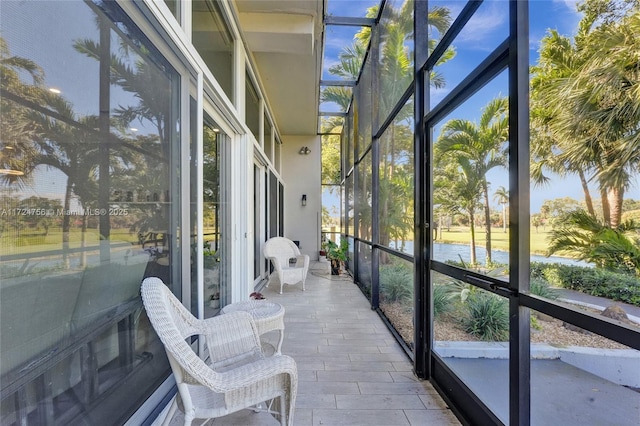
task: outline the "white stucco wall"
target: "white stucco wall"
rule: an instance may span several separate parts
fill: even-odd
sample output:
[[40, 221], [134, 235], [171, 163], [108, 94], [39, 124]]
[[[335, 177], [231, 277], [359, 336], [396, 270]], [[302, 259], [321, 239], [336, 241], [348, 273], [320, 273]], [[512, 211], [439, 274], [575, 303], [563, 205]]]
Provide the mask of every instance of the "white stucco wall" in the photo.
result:
[[[321, 136], [289, 136], [282, 136], [282, 176], [285, 184], [284, 199], [284, 213], [285, 229], [284, 236], [292, 240], [299, 240], [301, 253], [310, 255], [311, 260], [317, 260], [320, 243], [320, 228], [322, 200], [321, 195]], [[307, 155], [299, 154], [300, 149], [305, 146], [309, 147], [311, 153]], [[303, 194], [307, 194], [307, 204], [303, 207], [300, 202]]]

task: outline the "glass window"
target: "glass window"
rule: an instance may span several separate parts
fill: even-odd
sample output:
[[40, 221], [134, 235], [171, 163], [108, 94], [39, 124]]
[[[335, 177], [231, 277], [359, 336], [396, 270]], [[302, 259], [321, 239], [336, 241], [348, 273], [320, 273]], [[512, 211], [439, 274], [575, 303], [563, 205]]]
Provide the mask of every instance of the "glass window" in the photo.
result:
[[[432, 280], [433, 286], [432, 299], [434, 351], [444, 362], [503, 423], [508, 425], [509, 365], [509, 308], [507, 299], [439, 273], [432, 271]], [[487, 389], [487, 381], [492, 383]]]
[[260, 98], [253, 82], [248, 72], [247, 71], [245, 78], [245, 115], [245, 122], [257, 141], [259, 140], [260, 130]]
[[412, 348], [414, 347], [414, 279], [413, 264], [396, 256], [391, 255], [378, 249], [379, 269], [379, 292], [380, 308], [407, 345]]
[[[358, 258], [357, 281], [363, 292], [370, 302], [372, 295], [372, 278], [371, 274], [372, 270], [372, 248], [370, 245], [363, 242], [357, 242], [358, 246]], [[353, 255], [350, 255], [349, 259], [353, 259]]]
[[[433, 108], [475, 68], [509, 36], [508, 18], [509, 10], [503, 1], [484, 1], [466, 25], [453, 41], [449, 49], [438, 62], [430, 75], [430, 103]], [[450, 16], [459, 13], [460, 8], [455, 2], [441, 1], [436, 5], [429, 4]], [[438, 33], [437, 27], [441, 24], [435, 19], [430, 22], [430, 31]], [[439, 40], [440, 36], [432, 38], [435, 41]], [[443, 29], [448, 25], [445, 19]], [[447, 22], [452, 22], [453, 18]], [[539, 2], [530, 2], [534, 4]]]
[[278, 197], [279, 213], [280, 211], [278, 222], [278, 236], [284, 236], [284, 186], [280, 181], [278, 184], [279, 191], [278, 193]]
[[3, 213], [1, 217], [0, 354], [2, 382], [1, 424], [24, 424], [33, 422], [74, 424], [97, 418], [104, 424], [122, 424], [170, 373], [163, 347], [146, 318], [139, 295], [141, 280], [148, 276], [158, 276], [180, 297], [181, 286], [179, 261], [180, 175], [179, 75], [114, 2], [60, 2], [18, 1], [2, 3], [2, 118], [0, 131], [3, 141], [0, 194]]
[[273, 151], [273, 143], [272, 126], [268, 116], [264, 113], [264, 120], [263, 143], [264, 151], [267, 157], [274, 164]]
[[164, 2], [170, 10], [174, 17], [179, 20], [180, 16], [179, 10], [180, 2], [177, 0], [164, 0]]
[[274, 149], [275, 149], [274, 156], [274, 166], [276, 170], [277, 171], [281, 174], [282, 174], [281, 163], [282, 142], [276, 137]]
[[358, 86], [356, 88], [355, 92], [358, 99], [357, 105], [359, 106], [358, 121], [358, 130], [357, 157], [360, 157], [372, 143], [372, 107], [371, 84], [371, 70], [370, 61], [366, 61]]
[[233, 100], [233, 64], [234, 40], [217, 0], [193, 0], [192, 5], [192, 43], [215, 78], [222, 88], [229, 99]]
[[341, 139], [340, 135], [321, 135], [322, 144], [321, 147], [322, 152], [321, 159], [321, 180], [323, 184], [339, 184], [341, 180], [341, 170], [340, 166], [341, 152], [340, 148], [341, 144]]
[[322, 232], [327, 233], [340, 233], [340, 211], [341, 213], [340, 204], [340, 185], [322, 185]]
[[[433, 148], [434, 216], [436, 231], [432, 236], [435, 240], [433, 254], [434, 260], [455, 262], [464, 267], [484, 265], [494, 270], [509, 264], [509, 239], [501, 224], [500, 206], [495, 192], [508, 191], [509, 181], [507, 166], [508, 134], [508, 98], [502, 94], [507, 92], [507, 72], [503, 72], [452, 112], [434, 127], [434, 144]], [[485, 267], [482, 273], [489, 273]]]
[[354, 182], [353, 175], [352, 173], [345, 181], [345, 198], [347, 219], [346, 228], [346, 234], [353, 236], [355, 232], [354, 223], [354, 190], [353, 186]]
[[[630, 426], [636, 423], [639, 415], [637, 389], [640, 384], [639, 351], [537, 311], [531, 310], [531, 333], [530, 337], [531, 351], [530, 367], [531, 371], [531, 425], [560, 424], [598, 425], [607, 424]], [[506, 388], [506, 384], [485, 376], [492, 388]], [[592, 304], [591, 313], [599, 314]], [[552, 389], [563, 389], [560, 393], [549, 391]]]
[[372, 179], [372, 155], [370, 150], [362, 159], [356, 168], [358, 175], [358, 186], [355, 196], [357, 204], [356, 209], [356, 213], [358, 217], [357, 230], [357, 236], [362, 239], [368, 241], [372, 241], [372, 200], [373, 196]]
[[378, 214], [380, 231], [379, 244], [413, 255], [413, 235], [414, 213], [413, 205], [414, 193], [414, 163], [413, 104], [411, 99], [400, 112], [378, 141], [380, 154], [379, 175], [379, 210]]
[[355, 112], [354, 114], [356, 100], [355, 99], [349, 110], [346, 120], [346, 126], [343, 132], [343, 159], [344, 163], [343, 172], [344, 177], [351, 172], [354, 165], [354, 156], [355, 138], [357, 135], [357, 131], [354, 126], [357, 126], [357, 118]]
[[278, 236], [278, 218], [279, 214], [278, 209], [279, 205], [278, 200], [278, 182], [277, 178], [274, 173], [270, 171], [269, 174], [269, 191], [268, 195], [269, 209], [269, 238]]
[[203, 274], [204, 288], [205, 317], [210, 317], [216, 315], [220, 307], [225, 305], [229, 291], [227, 287], [228, 280], [224, 279], [226, 268], [225, 240], [229, 237], [225, 234], [226, 203], [224, 197], [225, 192], [223, 185], [227, 171], [223, 157], [224, 147], [227, 137], [213, 120], [206, 116], [203, 128], [203, 210], [203, 237], [204, 241], [203, 254], [204, 270]]
[[196, 99], [190, 96], [190, 108], [189, 139], [190, 159], [189, 163], [190, 181], [190, 192], [189, 196], [190, 202], [189, 218], [190, 222], [190, 230], [189, 241], [191, 249], [191, 312], [198, 317], [198, 306], [199, 302], [197, 281], [198, 275], [198, 267], [200, 263], [200, 259], [198, 253], [198, 215], [199, 211], [198, 204], [198, 186], [196, 183], [199, 177], [198, 157], [199, 159], [197, 134], [198, 122], [198, 107]]
[[383, 123], [409, 86], [413, 79], [413, 2], [395, 0], [386, 2], [380, 21], [379, 28], [380, 34], [378, 47], [379, 51], [378, 70], [379, 76], [378, 99], [379, 123]]

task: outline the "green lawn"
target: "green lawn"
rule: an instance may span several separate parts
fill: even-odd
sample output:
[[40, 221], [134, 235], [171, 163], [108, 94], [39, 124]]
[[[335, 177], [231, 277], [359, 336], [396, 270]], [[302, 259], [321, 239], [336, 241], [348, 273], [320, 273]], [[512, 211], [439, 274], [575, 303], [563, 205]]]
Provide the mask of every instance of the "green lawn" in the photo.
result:
[[[442, 233], [442, 239], [438, 238], [436, 242], [445, 243], [466, 244], [470, 244], [470, 233], [468, 227], [451, 227], [448, 232], [445, 227]], [[540, 227], [537, 232], [533, 226], [530, 233], [530, 243], [531, 253], [536, 254], [544, 255], [548, 246], [547, 239], [549, 234], [548, 230], [544, 230]], [[492, 228], [491, 236], [493, 249], [508, 251], [509, 247], [509, 233], [504, 233], [502, 228]], [[485, 231], [482, 226], [481, 228], [476, 228], [476, 245], [482, 247], [485, 245]]]
[[[21, 232], [17, 238], [14, 234], [3, 236], [0, 240], [0, 246], [6, 251], [5, 254], [24, 254], [50, 250], [62, 249], [62, 232], [60, 227], [52, 227], [45, 237], [44, 231], [33, 232], [29, 231]], [[131, 233], [125, 228], [121, 229], [115, 228], [111, 230], [110, 241], [124, 241], [134, 243], [138, 242], [136, 233]], [[71, 249], [81, 247], [81, 231], [76, 228], [72, 228], [69, 234], [69, 245]], [[97, 229], [88, 229], [85, 235], [86, 247], [98, 246], [99, 236]]]

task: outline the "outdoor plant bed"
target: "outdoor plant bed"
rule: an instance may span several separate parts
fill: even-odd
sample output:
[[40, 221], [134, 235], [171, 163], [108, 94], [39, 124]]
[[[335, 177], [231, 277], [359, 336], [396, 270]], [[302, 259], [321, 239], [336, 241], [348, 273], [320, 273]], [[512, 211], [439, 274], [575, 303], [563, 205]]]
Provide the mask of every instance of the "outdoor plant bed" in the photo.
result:
[[[545, 320], [538, 319], [534, 320], [535, 327], [531, 327], [531, 343], [544, 343], [554, 346], [577, 346], [610, 349], [628, 349], [628, 347], [598, 335], [585, 331], [573, 331], [564, 326], [562, 321], [552, 318], [545, 318]], [[414, 338], [413, 311], [404, 304], [396, 303], [385, 304], [381, 303], [380, 308], [407, 344], [411, 346]], [[452, 314], [444, 314], [435, 319], [434, 330], [434, 341], [480, 341], [480, 339], [466, 332], [458, 320]]]

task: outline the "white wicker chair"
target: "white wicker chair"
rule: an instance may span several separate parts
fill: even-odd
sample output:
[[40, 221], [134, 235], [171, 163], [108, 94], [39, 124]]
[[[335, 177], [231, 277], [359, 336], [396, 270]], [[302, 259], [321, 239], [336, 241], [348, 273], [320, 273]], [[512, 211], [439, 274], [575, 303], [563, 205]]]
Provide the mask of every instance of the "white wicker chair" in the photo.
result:
[[[184, 425], [190, 425], [193, 420], [220, 417], [247, 408], [252, 408], [265, 401], [274, 400], [274, 404], [267, 404], [267, 411], [280, 418], [281, 425], [292, 425], [297, 389], [297, 368], [294, 359], [285, 355], [266, 358], [262, 353], [255, 322], [247, 312], [235, 312], [203, 320], [195, 319], [159, 278], [146, 278], [141, 285], [142, 298], [150, 321], [164, 345], [178, 388], [178, 393], [163, 424], [169, 423], [177, 407], [184, 413]], [[192, 349], [185, 339], [195, 335], [204, 336], [211, 359], [211, 365], [207, 365]]]
[[[301, 255], [300, 251], [294, 242], [284, 237], [275, 237], [268, 240], [264, 246], [264, 254], [266, 258], [270, 260], [274, 267], [280, 282], [280, 294], [282, 294], [283, 284], [296, 284], [302, 281], [302, 290], [305, 291], [305, 283], [310, 260], [308, 255]], [[289, 260], [295, 258], [296, 264], [290, 266]]]

